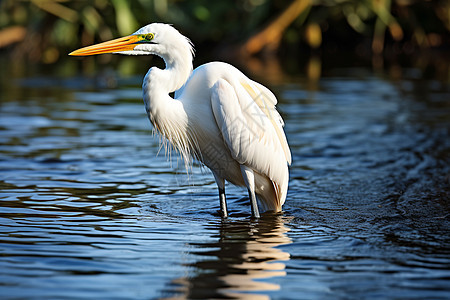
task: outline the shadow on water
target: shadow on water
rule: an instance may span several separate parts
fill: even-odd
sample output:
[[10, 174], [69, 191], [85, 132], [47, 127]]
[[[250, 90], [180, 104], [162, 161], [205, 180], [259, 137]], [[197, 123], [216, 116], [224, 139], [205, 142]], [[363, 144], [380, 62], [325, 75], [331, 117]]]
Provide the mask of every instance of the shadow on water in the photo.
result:
[[255, 221], [226, 219], [219, 222], [206, 225], [206, 233], [211, 235], [212, 241], [203, 243], [189, 243], [193, 247], [189, 253], [196, 256], [195, 263], [187, 264], [188, 274], [172, 282], [173, 289], [178, 293], [178, 297], [185, 299], [269, 299], [267, 292], [280, 290], [280, 285], [271, 281], [272, 277], [286, 277], [285, 262], [290, 259], [290, 254], [277, 247], [293, 242], [286, 234], [290, 229], [285, 226], [290, 219], [281, 215], [266, 214], [259, 220]]

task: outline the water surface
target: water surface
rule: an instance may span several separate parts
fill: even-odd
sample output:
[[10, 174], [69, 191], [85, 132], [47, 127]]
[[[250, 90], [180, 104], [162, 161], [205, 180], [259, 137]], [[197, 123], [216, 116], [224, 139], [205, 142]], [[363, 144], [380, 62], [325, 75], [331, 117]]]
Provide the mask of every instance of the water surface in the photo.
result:
[[187, 175], [183, 162], [174, 155], [167, 159], [157, 136], [153, 136], [142, 103], [140, 86], [143, 75], [125, 76], [99, 71], [98, 77], [69, 75], [61, 76], [39, 70], [17, 76], [9, 75], [13, 67], [5, 63], [2, 72], [0, 101], [0, 293], [4, 299], [154, 299], [166, 298], [337, 299], [385, 298], [398, 299], [444, 299], [450, 297], [450, 228], [449, 224], [450, 168], [450, 93], [447, 83], [433, 79], [423, 79], [417, 70], [407, 70], [401, 79], [394, 80], [366, 69], [332, 70], [311, 89], [306, 78], [294, 78], [269, 86], [277, 95], [293, 157], [288, 197], [282, 215], [267, 214], [257, 221], [251, 220], [246, 190], [227, 185], [230, 219], [220, 220], [216, 185], [209, 171], [195, 164]]

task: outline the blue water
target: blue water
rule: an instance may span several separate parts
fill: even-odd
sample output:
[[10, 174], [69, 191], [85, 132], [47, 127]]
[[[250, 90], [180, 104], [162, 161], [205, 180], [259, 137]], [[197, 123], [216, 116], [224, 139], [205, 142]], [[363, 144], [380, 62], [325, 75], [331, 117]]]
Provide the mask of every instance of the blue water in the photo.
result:
[[10, 76], [8, 65], [4, 65], [0, 85], [0, 293], [2, 299], [162, 299], [166, 298], [337, 299], [450, 299], [450, 132], [450, 93], [448, 83], [435, 79], [423, 79], [418, 70], [406, 70], [401, 78], [393, 79], [368, 68], [333, 70], [313, 85], [303, 76], [287, 77], [276, 83], [265, 82], [279, 97], [278, 107], [286, 122], [286, 132], [293, 155], [288, 196], [282, 215], [265, 214], [259, 221], [251, 220], [246, 190], [227, 185], [230, 218], [221, 221], [216, 185], [209, 171], [195, 164], [187, 175], [182, 161], [174, 154], [167, 158], [157, 136], [153, 136], [141, 99], [141, 72], [127, 76], [112, 72], [58, 74], [37, 70]]

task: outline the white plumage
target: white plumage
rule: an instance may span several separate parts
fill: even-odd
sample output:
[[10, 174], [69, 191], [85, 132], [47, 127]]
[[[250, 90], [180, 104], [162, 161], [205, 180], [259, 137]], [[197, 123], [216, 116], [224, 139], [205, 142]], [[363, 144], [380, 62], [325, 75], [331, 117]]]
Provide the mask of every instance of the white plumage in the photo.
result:
[[[130, 36], [73, 51], [70, 55], [89, 55], [103, 53], [114, 53], [134, 55], [158, 55], [164, 59], [166, 66], [164, 70], [154, 67], [150, 68], [144, 79], [143, 86], [143, 98], [148, 116], [157, 131], [175, 147], [188, 165], [192, 156], [205, 164], [213, 173], [219, 188], [219, 193], [222, 215], [227, 216], [225, 196], [225, 181], [248, 188], [253, 216], [260, 217], [255, 195], [257, 195], [264, 210], [280, 211], [285, 201], [289, 179], [288, 166], [291, 162], [291, 153], [283, 130], [284, 122], [275, 107], [277, 100], [271, 91], [262, 85], [251, 80], [233, 66], [220, 62], [207, 63], [192, 71], [193, 50], [191, 42], [170, 25], [155, 23], [145, 26]], [[168, 95], [175, 91], [174, 99]]]

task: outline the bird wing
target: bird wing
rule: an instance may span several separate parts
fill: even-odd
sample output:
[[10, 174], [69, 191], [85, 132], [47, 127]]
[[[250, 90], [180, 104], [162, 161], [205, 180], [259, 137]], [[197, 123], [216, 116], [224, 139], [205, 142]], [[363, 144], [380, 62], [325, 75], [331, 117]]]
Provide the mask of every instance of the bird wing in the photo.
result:
[[245, 165], [266, 176], [277, 185], [286, 185], [288, 179], [287, 166], [291, 161], [291, 154], [282, 128], [283, 124], [281, 117], [275, 109], [276, 97], [266, 88], [243, 76], [238, 78], [219, 79], [213, 87], [211, 100], [214, 117], [233, 158], [241, 164]]
[[283, 130], [284, 122], [282, 118], [276, 109], [277, 100], [274, 94], [268, 89], [264, 86], [256, 82], [244, 77], [245, 78], [241, 78], [240, 83], [253, 100], [267, 117], [275, 129], [278, 138], [282, 148], [285, 155], [286, 161], [290, 166], [291, 163], [291, 154], [287, 140]]

